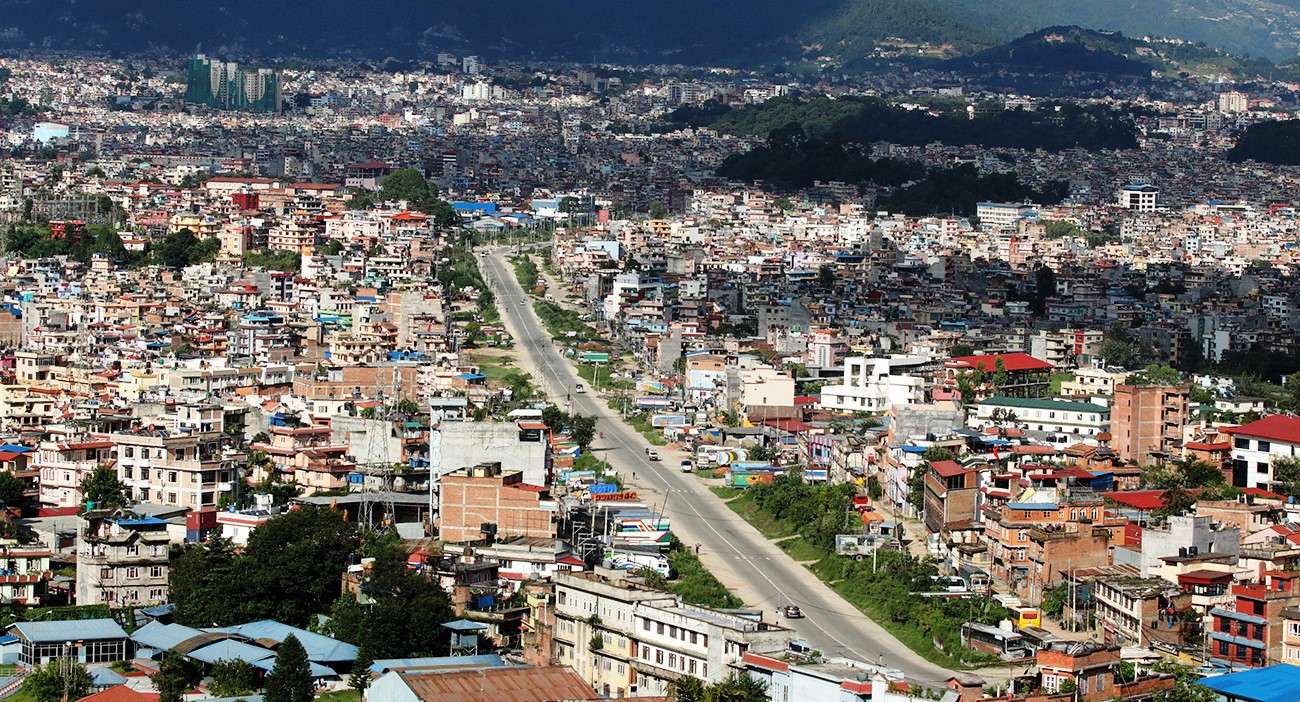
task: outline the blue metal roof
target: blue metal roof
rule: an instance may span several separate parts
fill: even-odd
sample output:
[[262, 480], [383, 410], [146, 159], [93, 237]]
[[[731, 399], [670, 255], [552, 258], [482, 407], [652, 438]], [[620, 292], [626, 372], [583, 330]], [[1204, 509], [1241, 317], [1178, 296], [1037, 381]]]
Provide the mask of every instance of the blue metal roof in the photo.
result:
[[190, 658], [211, 664], [221, 660], [239, 660], [252, 664], [275, 657], [275, 653], [268, 649], [241, 641], [232, 639], [225, 639], [194, 650], [187, 654]]
[[455, 620], [442, 624], [442, 626], [453, 631], [470, 632], [482, 631], [489, 628], [484, 624], [467, 620]]
[[170, 650], [189, 639], [204, 634], [201, 630], [178, 624], [165, 624], [153, 621], [138, 629], [131, 635], [131, 639], [139, 645], [160, 650]]
[[1054, 510], [1058, 509], [1057, 503], [1044, 502], [1042, 503], [1009, 503], [1005, 506], [1010, 509], [1025, 510]]
[[0, 451], [16, 453], [27, 453], [32, 451], [33, 448], [22, 445], [7, 443], [0, 444]]
[[129, 637], [117, 622], [109, 618], [68, 620], [41, 622], [23, 622], [12, 625], [9, 630], [29, 642], [38, 643], [60, 643], [81, 640], [94, 640], [125, 639]]
[[[332, 669], [314, 662], [309, 662], [310, 673], [313, 678], [328, 678], [337, 677], [338, 673]], [[258, 668], [269, 672], [274, 668], [275, 660], [274, 655], [273, 657], [253, 662], [252, 665]]]
[[126, 682], [126, 678], [110, 668], [106, 667], [96, 667], [87, 669], [94, 687], [99, 688], [112, 687]]
[[268, 639], [281, 643], [291, 635], [295, 636], [306, 650], [310, 660], [320, 662], [347, 662], [354, 661], [359, 653], [356, 646], [319, 634], [271, 620], [261, 620], [236, 626], [204, 629], [211, 632], [234, 633], [252, 640]]
[[1278, 664], [1264, 668], [1201, 679], [1197, 683], [1229, 698], [1259, 702], [1293, 702], [1296, 698], [1296, 689], [1300, 682], [1300, 667], [1289, 664]]

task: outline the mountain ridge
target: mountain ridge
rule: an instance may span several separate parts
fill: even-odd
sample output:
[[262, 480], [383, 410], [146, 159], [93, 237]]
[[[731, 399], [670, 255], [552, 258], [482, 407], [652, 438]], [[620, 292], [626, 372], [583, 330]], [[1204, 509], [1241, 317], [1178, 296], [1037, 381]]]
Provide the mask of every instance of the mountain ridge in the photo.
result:
[[576, 0], [546, 9], [522, 0], [499, 0], [491, 5], [443, 0], [376, 0], [361, 6], [351, 0], [317, 0], [306, 13], [301, 3], [284, 0], [228, 0], [206, 4], [153, 0], [0, 0], [0, 48], [8, 50], [61, 49], [127, 53], [206, 51], [213, 54], [276, 57], [395, 58], [429, 60], [438, 49], [502, 58], [753, 66], [828, 60], [831, 66], [857, 66], [885, 41], [940, 46], [942, 51], [969, 55], [1047, 26], [1072, 25], [1120, 31], [1129, 36], [1173, 36], [1280, 62], [1300, 56], [1300, 0], [997, 0], [806, 0], [799, 3], [765, 0]]

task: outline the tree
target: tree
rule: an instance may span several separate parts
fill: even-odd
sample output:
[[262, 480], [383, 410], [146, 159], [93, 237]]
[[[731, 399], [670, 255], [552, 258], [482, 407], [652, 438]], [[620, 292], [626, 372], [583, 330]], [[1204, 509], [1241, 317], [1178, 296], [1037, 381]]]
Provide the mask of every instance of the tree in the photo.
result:
[[26, 483], [9, 472], [0, 472], [0, 504], [7, 507], [20, 508], [25, 504], [26, 500], [25, 492], [27, 487]]
[[25, 678], [21, 688], [24, 693], [37, 702], [58, 702], [79, 699], [89, 694], [92, 690], [92, 681], [84, 665], [72, 660], [55, 660], [37, 668]]
[[248, 605], [256, 614], [250, 618], [269, 618], [296, 626], [305, 626], [314, 614], [325, 611], [341, 592], [339, 575], [358, 546], [356, 527], [346, 521], [342, 513], [329, 508], [311, 505], [291, 511], [269, 520], [252, 532], [242, 558], [246, 580], [251, 590]]
[[88, 508], [92, 505], [96, 508], [114, 508], [124, 506], [128, 501], [126, 486], [118, 479], [116, 471], [108, 467], [98, 466], [81, 482], [81, 490], [84, 503]]
[[1135, 386], [1160, 386], [1177, 385], [1182, 381], [1182, 374], [1176, 369], [1170, 366], [1162, 364], [1150, 364], [1141, 370], [1128, 376], [1126, 383]]
[[453, 618], [450, 600], [436, 582], [410, 571], [405, 565], [406, 553], [399, 543], [382, 542], [375, 544], [372, 555], [374, 559], [364, 587], [373, 602], [367, 607], [360, 606], [347, 592], [340, 596], [331, 608], [330, 631], [332, 635], [357, 645], [370, 656], [377, 658], [394, 658], [431, 655], [444, 648], [442, 624]]
[[542, 409], [542, 421], [552, 432], [559, 433], [567, 426], [568, 415], [552, 403]]
[[824, 291], [830, 291], [834, 289], [835, 281], [836, 277], [834, 267], [829, 264], [822, 264], [818, 270], [818, 285]]
[[1197, 684], [1198, 676], [1188, 667], [1169, 660], [1161, 660], [1151, 665], [1150, 670], [1154, 672], [1172, 675], [1174, 679], [1174, 684], [1172, 688], [1157, 692], [1154, 697], [1154, 702], [1213, 702], [1219, 698], [1214, 691], [1204, 686]]
[[219, 536], [214, 536], [205, 543], [189, 545], [173, 551], [169, 573], [170, 601], [176, 605], [176, 618], [179, 623], [196, 627], [225, 626], [244, 621], [243, 613], [247, 600], [243, 595], [244, 575], [230, 542]]
[[772, 462], [775, 458], [775, 452], [761, 444], [757, 444], [746, 449], [746, 456], [747, 460], [757, 462]]
[[158, 673], [154, 678], [154, 682], [159, 694], [159, 702], [182, 702], [185, 694], [189, 688], [188, 673], [185, 661], [178, 653], [169, 652], [163, 657]]
[[570, 432], [570, 436], [579, 447], [585, 451], [589, 448], [595, 436], [597, 419], [594, 417], [589, 417], [575, 414], [569, 417]]
[[353, 665], [353, 669], [348, 679], [348, 686], [356, 691], [360, 697], [371, 683], [371, 673], [370, 668], [373, 663], [373, 658], [365, 647], [361, 647], [356, 660]]
[[306, 651], [295, 636], [289, 635], [278, 647], [275, 663], [266, 680], [264, 698], [266, 702], [311, 702], [314, 697], [314, 684]]
[[175, 232], [167, 235], [158, 245], [154, 252], [158, 261], [163, 265], [172, 268], [180, 268], [212, 258], [220, 249], [220, 243], [215, 237], [200, 241], [189, 228], [183, 228]]
[[1034, 295], [1030, 302], [1031, 309], [1037, 316], [1045, 313], [1047, 300], [1056, 294], [1056, 274], [1052, 269], [1045, 266], [1041, 266], [1035, 270], [1035, 288]]
[[706, 693], [706, 699], [710, 702], [766, 702], [768, 698], [766, 686], [763, 682], [739, 672], [733, 672], [726, 678], [712, 685]]
[[210, 692], [218, 697], [232, 697], [251, 694], [259, 688], [258, 671], [252, 665], [242, 660], [223, 660], [214, 663], [211, 674], [211, 682], [208, 687]]
[[963, 343], [958, 343], [953, 345], [950, 351], [950, 357], [962, 357], [975, 355], [974, 347], [969, 344]]
[[1272, 488], [1283, 495], [1291, 497], [1300, 497], [1300, 457], [1274, 457], [1271, 464], [1273, 477]]

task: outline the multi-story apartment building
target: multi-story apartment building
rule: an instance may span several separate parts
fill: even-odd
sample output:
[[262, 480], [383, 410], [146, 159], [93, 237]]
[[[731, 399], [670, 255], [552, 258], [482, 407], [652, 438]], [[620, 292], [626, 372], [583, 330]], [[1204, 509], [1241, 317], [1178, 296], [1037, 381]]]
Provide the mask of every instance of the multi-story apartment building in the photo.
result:
[[1054, 331], [1040, 330], [1030, 338], [1030, 352], [1032, 356], [1042, 359], [1058, 368], [1070, 368], [1089, 364], [1097, 357], [1105, 334], [1099, 330], [1066, 328]]
[[118, 477], [127, 487], [131, 498], [137, 501], [182, 506], [194, 509], [217, 505], [222, 494], [233, 489], [235, 468], [223, 460], [221, 451], [222, 411], [218, 405], [183, 405], [178, 407], [172, 429], [147, 426], [136, 430], [112, 433], [111, 440], [116, 447]]
[[1090, 403], [1034, 398], [1016, 398], [996, 396], [982, 400], [970, 408], [968, 425], [976, 429], [1007, 424], [1035, 431], [1080, 438], [1095, 438], [1109, 429], [1110, 419], [1110, 408]]
[[726, 677], [747, 653], [774, 653], [787, 650], [793, 633], [788, 629], [714, 610], [685, 605], [673, 594], [646, 588], [631, 580], [613, 581], [594, 574], [557, 573], [556, 580], [555, 662], [570, 666], [600, 693], [609, 697], [664, 696], [671, 681], [687, 675], [711, 683]]
[[1208, 652], [1212, 660], [1230, 664], [1257, 667], [1284, 661], [1286, 657], [1284, 638], [1292, 622], [1282, 614], [1300, 604], [1300, 572], [1273, 571], [1265, 574], [1260, 582], [1236, 584], [1230, 590], [1236, 601], [1231, 607], [1210, 609], [1214, 624], [1208, 635]]
[[1269, 488], [1273, 481], [1272, 466], [1273, 460], [1278, 457], [1300, 457], [1300, 418], [1284, 415], [1272, 415], [1244, 425], [1223, 429], [1232, 436], [1231, 462], [1234, 486]]
[[1183, 428], [1189, 419], [1189, 385], [1160, 385], [1138, 386], [1125, 384], [1116, 386], [1111, 416], [1112, 449], [1125, 461], [1143, 464], [1149, 464], [1180, 456], [1183, 439]]
[[78, 605], [105, 604], [115, 607], [158, 604], [168, 600], [169, 535], [166, 521], [154, 517], [142, 516], [123, 510], [93, 510], [82, 515], [78, 529], [76, 600]]
[[46, 593], [46, 587], [51, 578], [50, 561], [51, 551], [39, 545], [25, 545], [9, 541], [0, 546], [0, 604], [40, 605]]
[[31, 466], [37, 472], [39, 484], [39, 501], [43, 506], [61, 508], [80, 506], [82, 497], [81, 484], [98, 466], [106, 464], [112, 457], [113, 442], [98, 436], [84, 435], [75, 438], [49, 439], [38, 444]]
[[1090, 578], [1098, 625], [1106, 642], [1124, 645], [1145, 645], [1150, 642], [1149, 625], [1162, 617], [1162, 610], [1177, 597], [1187, 597], [1179, 588], [1163, 578], [1144, 578], [1125, 574], [1117, 569], [1096, 569], [1102, 572]]
[[599, 692], [615, 698], [639, 696], [638, 675], [631, 661], [640, 648], [634, 638], [636, 621], [635, 610], [642, 604], [661, 604], [668, 606], [676, 605], [676, 597], [669, 593], [640, 587], [628, 582], [616, 583], [592, 574], [557, 573], [555, 577], [555, 624], [553, 632], [555, 662], [572, 668]]
[[709, 683], [717, 682], [729, 674], [733, 665], [738, 665], [747, 652], [774, 653], [788, 650], [793, 631], [785, 628], [719, 611], [676, 603], [672, 605], [648, 604], [636, 608], [633, 638], [636, 646], [633, 667], [637, 671], [638, 695], [668, 695], [671, 682], [682, 676], [694, 677]]

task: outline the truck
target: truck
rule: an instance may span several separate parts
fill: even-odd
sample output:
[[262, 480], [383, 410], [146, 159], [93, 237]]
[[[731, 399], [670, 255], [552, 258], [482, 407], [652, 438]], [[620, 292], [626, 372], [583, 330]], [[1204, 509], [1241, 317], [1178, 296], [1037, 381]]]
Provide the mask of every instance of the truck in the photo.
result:
[[603, 566], [614, 569], [635, 572], [648, 568], [665, 578], [671, 578], [675, 575], [670, 560], [661, 554], [629, 549], [618, 549], [616, 550], [607, 550], [603, 559]]
[[893, 539], [876, 534], [840, 534], [835, 536], [835, 554], [859, 560], [870, 556], [879, 549], [887, 549], [894, 548], [896, 544]]

